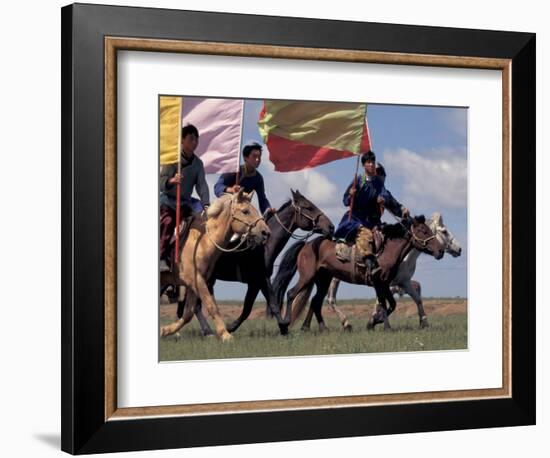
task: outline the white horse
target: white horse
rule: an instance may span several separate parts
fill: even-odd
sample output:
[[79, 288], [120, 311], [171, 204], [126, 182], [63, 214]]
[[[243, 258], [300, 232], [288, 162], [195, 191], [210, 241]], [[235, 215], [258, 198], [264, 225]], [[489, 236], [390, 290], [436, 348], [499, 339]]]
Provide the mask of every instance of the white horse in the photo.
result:
[[[424, 309], [421, 296], [421, 289], [420, 284], [412, 279], [415, 272], [417, 260], [421, 253], [418, 249], [414, 249], [409, 252], [400, 265], [396, 276], [391, 285], [391, 290], [393, 294], [397, 293], [401, 296], [405, 293], [412, 297], [417, 306], [420, 324], [420, 328], [428, 327], [428, 321]], [[442, 215], [436, 211], [426, 223], [430, 228], [440, 243], [445, 247], [445, 251], [454, 257], [460, 256], [462, 250], [460, 244], [444, 224]], [[337, 308], [336, 299], [337, 292], [340, 282], [337, 278], [333, 278], [330, 285], [328, 293], [328, 304], [338, 316], [344, 329], [350, 331], [352, 327], [344, 313]], [[302, 329], [309, 329], [313, 312], [310, 307]]]

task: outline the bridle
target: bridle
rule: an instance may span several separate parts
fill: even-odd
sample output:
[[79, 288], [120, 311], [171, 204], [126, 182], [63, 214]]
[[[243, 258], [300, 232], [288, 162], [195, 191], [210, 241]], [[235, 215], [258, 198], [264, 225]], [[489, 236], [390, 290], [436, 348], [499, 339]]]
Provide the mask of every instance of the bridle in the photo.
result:
[[417, 243], [419, 243], [425, 249], [428, 243], [428, 242], [437, 237], [434, 233], [433, 235], [433, 230], [429, 229], [432, 231], [432, 235], [426, 239], [422, 239], [417, 236], [416, 235], [413, 230], [412, 227], [408, 227], [404, 224], [403, 223], [403, 219], [405, 218], [400, 218], [395, 215], [392, 214], [397, 221], [401, 224]]
[[[240, 242], [234, 247], [230, 249], [224, 248], [217, 244], [210, 235], [207, 223], [208, 221], [204, 222], [205, 230], [207, 236], [210, 242], [219, 250], [226, 253], [230, 253], [241, 252], [246, 250], [251, 247], [248, 242], [249, 237], [251, 232], [259, 221], [263, 219], [261, 216], [259, 217], [251, 223], [247, 222], [235, 215], [233, 204], [233, 200], [231, 200], [230, 205], [231, 214], [231, 218], [243, 224], [247, 229], [240, 237]], [[240, 247], [246, 242], [246, 246], [243, 248]]]
[[412, 228], [411, 228], [407, 231], [409, 231], [415, 241], [419, 243], [425, 249], [428, 243], [428, 242], [437, 237], [436, 236], [434, 233], [433, 235], [425, 239], [420, 239], [414, 232]]
[[[290, 236], [292, 238], [299, 241], [306, 241], [318, 228], [318, 221], [322, 213], [321, 211], [314, 217], [302, 212], [302, 210], [300, 206], [296, 204], [294, 200], [291, 200], [291, 205], [294, 211], [292, 219], [290, 224], [287, 228], [276, 213], [274, 213], [274, 217], [279, 224]], [[309, 220], [312, 224], [312, 228], [306, 235], [302, 236], [298, 236], [293, 233], [290, 229], [296, 223], [299, 216], [301, 216]]]

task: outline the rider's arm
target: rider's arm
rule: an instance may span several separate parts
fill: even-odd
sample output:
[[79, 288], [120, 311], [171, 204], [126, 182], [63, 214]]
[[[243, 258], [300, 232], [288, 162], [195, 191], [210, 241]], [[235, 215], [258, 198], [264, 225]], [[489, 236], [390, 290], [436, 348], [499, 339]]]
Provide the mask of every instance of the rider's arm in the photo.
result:
[[258, 174], [258, 185], [256, 191], [258, 196], [258, 200], [260, 208], [261, 213], [264, 214], [267, 209], [271, 208], [271, 205], [265, 194], [265, 190], [263, 178], [262, 176]]
[[[343, 198], [343, 202], [344, 206], [350, 206], [351, 200], [351, 196], [350, 192], [352, 189], [353, 185], [353, 181], [352, 181], [345, 191]], [[357, 185], [356, 183], [355, 192], [357, 191]]]
[[398, 217], [402, 217], [402, 209], [404, 208], [393, 196], [385, 187], [383, 187], [380, 196], [384, 198], [384, 207], [388, 209], [391, 213]]
[[225, 173], [220, 176], [214, 187], [214, 192], [216, 197], [220, 197], [224, 193], [225, 193], [227, 188], [233, 186], [236, 180], [236, 173]]
[[175, 176], [177, 171], [177, 164], [171, 165], [165, 165], [161, 167], [160, 174], [160, 191], [166, 192], [170, 190], [175, 186], [168, 181]]

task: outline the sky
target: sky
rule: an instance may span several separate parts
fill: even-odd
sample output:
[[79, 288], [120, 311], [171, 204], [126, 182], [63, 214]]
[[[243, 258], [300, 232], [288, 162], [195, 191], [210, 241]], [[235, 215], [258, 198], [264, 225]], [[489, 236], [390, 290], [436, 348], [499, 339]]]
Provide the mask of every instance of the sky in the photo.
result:
[[[418, 260], [414, 279], [421, 283], [423, 297], [467, 297], [467, 108], [368, 104], [367, 115], [372, 147], [377, 157], [377, 161], [384, 165], [387, 174], [386, 187], [398, 201], [407, 207], [414, 216], [422, 214], [429, 217], [436, 211], [442, 214], [444, 223], [457, 239], [462, 247], [462, 255], [456, 259], [447, 254], [439, 261], [426, 255], [421, 255]], [[266, 193], [272, 205], [277, 207], [290, 197], [290, 189], [297, 189], [319, 207], [332, 221], [336, 226], [347, 209], [342, 202], [343, 193], [353, 178], [357, 161], [354, 157], [336, 161], [311, 169], [295, 172], [280, 173], [275, 171], [269, 159], [269, 151], [265, 146], [259, 170], [264, 178]], [[257, 122], [262, 102], [257, 100], [246, 100], [242, 140], [243, 144], [254, 141], [263, 144], [257, 128]], [[243, 299], [247, 285], [217, 281], [214, 295], [219, 299]], [[374, 298], [374, 291], [371, 287], [342, 283], [338, 292], [338, 298]], [[218, 175], [207, 175], [207, 180], [212, 194]], [[387, 211], [383, 219], [389, 222], [396, 222]]]

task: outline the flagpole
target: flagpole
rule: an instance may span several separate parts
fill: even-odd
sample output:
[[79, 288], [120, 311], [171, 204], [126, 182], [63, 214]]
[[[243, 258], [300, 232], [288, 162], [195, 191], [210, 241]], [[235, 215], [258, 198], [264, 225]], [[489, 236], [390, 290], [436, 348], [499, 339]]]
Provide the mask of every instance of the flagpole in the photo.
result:
[[357, 179], [359, 166], [360, 158], [360, 154], [358, 154], [357, 157], [355, 173], [352, 188], [353, 192], [351, 196], [350, 203], [348, 218], [348, 222], [352, 221], [351, 220], [352, 212], [352, 207], [353, 209], [355, 195]]
[[[357, 159], [356, 166], [353, 183], [352, 188], [353, 192], [350, 200], [350, 204], [348, 218], [348, 222], [352, 221], [351, 220], [352, 214], [352, 208], [353, 208], [356, 191], [356, 185], [357, 181], [358, 173], [361, 152], [360, 150]], [[365, 105], [365, 122], [370, 149], [372, 150], [372, 146], [370, 132], [368, 127], [367, 116], [367, 105]]]
[[[179, 239], [180, 219], [181, 185], [181, 179], [176, 182], [176, 218], [175, 251], [175, 265], [177, 266], [179, 262]], [[178, 135], [178, 145], [177, 149], [178, 153], [178, 158], [177, 175], [181, 174], [181, 142], [182, 116], [182, 112], [183, 98], [179, 106], [179, 113], [178, 118], [179, 122]]]
[[241, 132], [240, 136], [239, 147], [237, 153], [237, 165], [236, 180], [235, 185], [239, 185], [240, 179], [240, 156], [242, 148], [242, 142], [244, 127], [244, 112], [245, 106], [244, 99], [242, 100], [241, 121]]

